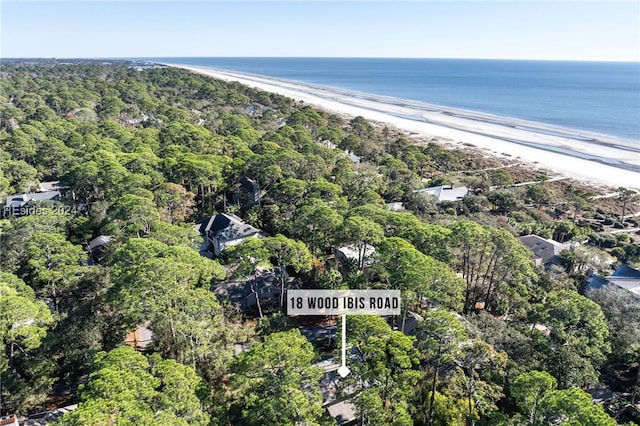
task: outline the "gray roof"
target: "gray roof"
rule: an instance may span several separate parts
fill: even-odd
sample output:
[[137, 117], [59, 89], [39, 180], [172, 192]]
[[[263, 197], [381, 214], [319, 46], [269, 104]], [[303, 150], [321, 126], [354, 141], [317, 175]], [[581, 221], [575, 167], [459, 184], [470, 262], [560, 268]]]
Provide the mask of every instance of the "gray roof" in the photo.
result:
[[244, 238], [263, 233], [261, 230], [243, 222], [240, 218], [232, 214], [221, 213], [214, 216], [207, 217], [198, 223], [198, 229], [201, 234], [211, 234], [219, 240], [229, 241]]
[[596, 275], [591, 275], [591, 276], [587, 278], [586, 283], [585, 289], [590, 290], [596, 290], [601, 288], [609, 282], [605, 279]]
[[528, 235], [517, 238], [520, 242], [531, 250], [534, 254], [535, 258], [541, 259], [542, 264], [547, 264], [552, 262], [562, 251], [570, 248], [570, 244], [563, 244], [553, 240], [543, 238], [537, 235]]
[[21, 194], [11, 195], [6, 198], [6, 204], [5, 204], [7, 208], [20, 208], [24, 206], [31, 201], [40, 201], [57, 200], [61, 195], [59, 191], [45, 191], [47, 192], [27, 193]]
[[113, 240], [113, 236], [104, 235], [100, 235], [94, 239], [89, 242], [86, 247], [88, 251], [92, 251], [96, 249], [105, 245]]
[[[356, 410], [352, 400], [353, 396], [357, 389], [353, 386], [345, 386], [343, 379], [337, 374], [337, 370], [342, 366], [340, 357], [333, 357], [316, 363], [313, 365], [323, 369], [324, 373], [323, 377], [319, 384], [320, 390], [323, 400], [323, 405], [329, 414], [336, 420], [337, 424], [341, 425], [349, 423], [356, 419]], [[347, 365], [357, 362], [364, 362], [364, 356], [357, 347], [352, 346], [347, 353]], [[337, 391], [341, 387], [341, 393]]]
[[343, 400], [330, 405], [326, 406], [327, 411], [331, 417], [335, 419], [338, 425], [343, 425], [349, 423], [357, 419], [356, 412], [356, 408], [354, 403], [350, 400]]
[[62, 189], [62, 188], [59, 181], [48, 181], [44, 182], [40, 182], [39, 192], [57, 191], [58, 190]]
[[437, 198], [438, 202], [449, 201], [456, 201], [461, 200], [468, 194], [469, 190], [465, 186], [457, 187], [450, 185], [448, 186], [438, 186], [421, 189], [412, 191], [414, 193], [418, 193], [427, 194], [433, 196]]
[[600, 288], [607, 284], [612, 284], [618, 287], [626, 290], [640, 297], [640, 270], [631, 267], [625, 264], [621, 264], [612, 275], [603, 278], [593, 275], [587, 281], [587, 287], [592, 290]]
[[631, 267], [625, 264], [621, 264], [612, 275], [604, 278], [610, 283], [627, 290], [636, 295], [640, 296], [640, 270]]
[[[212, 290], [215, 295], [226, 298], [232, 302], [240, 304], [242, 308], [246, 308], [245, 299], [252, 295], [253, 290], [261, 292], [261, 297], [272, 295], [280, 291], [279, 285], [276, 281], [277, 277], [275, 270], [269, 270], [250, 277], [246, 280], [230, 281], [213, 285]], [[292, 280], [285, 271], [285, 278], [290, 284]], [[298, 286], [294, 283], [289, 285], [294, 289]]]
[[612, 275], [612, 277], [636, 278], [640, 279], [640, 270], [636, 269], [625, 264], [621, 264]]
[[351, 163], [357, 164], [360, 163], [361, 159], [361, 157], [352, 152], [348, 150], [345, 150], [345, 154]]

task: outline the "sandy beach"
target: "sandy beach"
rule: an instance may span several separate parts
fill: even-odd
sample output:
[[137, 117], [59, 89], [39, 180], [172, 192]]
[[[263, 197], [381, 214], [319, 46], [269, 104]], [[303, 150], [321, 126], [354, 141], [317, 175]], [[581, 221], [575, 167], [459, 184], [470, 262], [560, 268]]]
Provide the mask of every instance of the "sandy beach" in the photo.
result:
[[498, 156], [507, 156], [554, 172], [560, 175], [601, 186], [640, 188], [640, 142], [624, 140], [609, 136], [592, 134], [509, 118], [375, 95], [237, 72], [189, 66], [179, 67], [227, 81], [235, 81], [248, 86], [283, 95], [336, 113], [364, 117], [372, 121], [391, 125], [412, 135], [433, 138], [443, 143], [458, 144], [470, 144]]

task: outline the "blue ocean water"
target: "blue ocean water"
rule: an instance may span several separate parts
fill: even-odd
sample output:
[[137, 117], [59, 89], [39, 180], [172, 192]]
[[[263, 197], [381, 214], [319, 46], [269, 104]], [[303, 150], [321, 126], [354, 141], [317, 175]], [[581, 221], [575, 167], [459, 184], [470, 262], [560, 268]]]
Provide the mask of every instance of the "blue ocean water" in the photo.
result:
[[485, 60], [448, 59], [332, 58], [144, 58], [158, 62], [226, 69], [340, 88], [515, 118], [617, 137], [640, 142], [640, 63]]

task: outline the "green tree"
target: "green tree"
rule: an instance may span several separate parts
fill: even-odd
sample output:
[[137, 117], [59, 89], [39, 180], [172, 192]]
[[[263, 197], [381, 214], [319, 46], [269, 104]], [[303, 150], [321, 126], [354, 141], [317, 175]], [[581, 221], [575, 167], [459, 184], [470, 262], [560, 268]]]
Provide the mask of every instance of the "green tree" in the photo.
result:
[[384, 240], [379, 244], [375, 257], [375, 263], [372, 269], [386, 285], [403, 291], [404, 319], [407, 309], [416, 310], [420, 309], [421, 304], [428, 301], [434, 304], [439, 304], [451, 309], [459, 310], [462, 306], [462, 301], [464, 282], [448, 265], [423, 254], [402, 238], [392, 237]]
[[585, 386], [596, 383], [598, 379], [597, 371], [606, 358], [611, 349], [609, 341], [609, 332], [605, 318], [601, 309], [597, 304], [574, 291], [564, 290], [550, 293], [543, 307], [542, 316], [542, 321], [550, 330], [548, 346], [547, 370], [557, 378], [560, 386], [564, 388], [572, 386]]
[[307, 185], [305, 181], [293, 178], [289, 178], [277, 184], [274, 189], [274, 193], [279, 201], [288, 204], [295, 204], [302, 199], [305, 194]]
[[467, 409], [467, 424], [471, 426], [475, 424], [477, 414], [486, 415], [498, 410], [495, 404], [503, 395], [498, 379], [504, 375], [507, 359], [506, 353], [497, 351], [490, 345], [479, 340], [475, 339], [461, 347], [461, 356], [457, 359], [458, 374], [453, 378], [453, 382], [459, 385], [466, 401]]
[[193, 212], [195, 194], [188, 191], [181, 185], [169, 182], [162, 185], [154, 194], [155, 200], [163, 215], [163, 219], [172, 224], [178, 222], [184, 222]]
[[513, 179], [511, 175], [507, 170], [502, 169], [498, 169], [491, 172], [490, 176], [491, 184], [500, 187], [505, 187], [510, 185], [513, 183]]
[[592, 397], [581, 389], [575, 387], [565, 390], [552, 390], [546, 393], [540, 402], [540, 420], [547, 424], [557, 424], [581, 426], [613, 426], [618, 423], [606, 413], [601, 405], [592, 402]]
[[635, 346], [640, 347], [640, 316], [640, 299], [629, 294], [628, 290], [612, 285], [606, 285], [598, 289], [589, 290], [585, 295], [591, 300], [597, 303], [600, 307], [606, 319], [610, 334], [611, 347], [616, 349], [616, 353], [623, 353]]
[[528, 415], [529, 422], [535, 425], [538, 421], [538, 413], [541, 401], [547, 392], [555, 390], [557, 383], [556, 379], [548, 373], [544, 371], [534, 370], [526, 373], [523, 373], [516, 377], [511, 387], [511, 395], [516, 401], [522, 412]]
[[134, 235], [140, 237], [149, 235], [155, 222], [159, 220], [160, 216], [152, 199], [132, 194], [124, 194], [110, 209], [108, 214], [119, 225], [113, 224], [109, 226], [118, 226], [120, 231], [124, 231], [126, 235]]
[[[34, 291], [15, 275], [0, 271], [0, 409], [4, 410], [7, 406], [11, 412], [21, 409], [27, 404], [36, 402], [37, 396], [30, 392], [27, 385], [20, 377], [27, 377], [36, 371], [29, 371], [28, 366], [23, 361], [33, 356], [33, 352], [42, 345], [43, 340], [54, 321], [52, 314], [45, 303], [36, 299]], [[46, 380], [45, 387], [51, 386], [52, 379], [43, 375], [42, 379]], [[37, 387], [32, 383], [34, 393]]]
[[334, 237], [334, 234], [343, 222], [343, 217], [325, 202], [316, 198], [312, 198], [294, 212], [293, 227], [293, 234], [297, 237], [306, 242], [312, 250], [316, 250], [321, 252], [328, 249]]
[[538, 209], [540, 209], [542, 204], [546, 204], [550, 202], [553, 198], [553, 194], [552, 190], [542, 184], [537, 184], [535, 185], [530, 185], [527, 187], [526, 194], [528, 198], [532, 200], [533, 203], [536, 204]]
[[232, 375], [230, 383], [232, 391], [230, 416], [232, 424], [255, 425], [321, 425], [323, 412], [321, 396], [317, 385], [322, 376], [322, 370], [312, 365], [315, 358], [312, 345], [300, 333], [296, 328], [290, 331], [271, 334], [265, 337], [263, 342], [253, 343], [249, 350], [239, 354], [231, 368]]
[[259, 265], [270, 268], [274, 268], [280, 285], [280, 306], [284, 308], [284, 293], [287, 282], [285, 270], [289, 268], [296, 272], [307, 272], [311, 270], [312, 264], [312, 257], [307, 247], [303, 242], [294, 240], [279, 234], [273, 237], [268, 237], [260, 239], [250, 239], [229, 251], [229, 256], [238, 260], [238, 271], [242, 274], [250, 274], [255, 273], [255, 268]]
[[80, 264], [86, 255], [81, 247], [71, 244], [62, 235], [53, 233], [36, 232], [26, 241], [27, 265], [30, 280], [41, 295], [51, 300], [55, 314], [61, 312], [60, 307], [65, 298], [74, 288], [82, 274], [87, 270]]
[[[470, 221], [462, 220], [451, 226], [451, 242], [456, 251], [457, 259], [457, 269], [461, 272], [466, 283], [464, 308], [466, 313], [474, 308], [476, 302], [484, 302], [485, 309], [506, 313], [521, 307], [525, 303], [531, 281], [535, 276], [530, 259], [529, 251], [508, 231], [504, 229], [485, 226]], [[524, 312], [518, 312], [521, 316]]]
[[[433, 407], [432, 424], [438, 426], [464, 426], [467, 420], [466, 413], [466, 409], [464, 405], [464, 400], [444, 395], [436, 391], [433, 400]], [[431, 396], [429, 392], [429, 397], [431, 400]]]
[[312, 257], [307, 247], [303, 242], [290, 239], [281, 235], [277, 235], [274, 237], [269, 237], [262, 239], [265, 247], [270, 253], [275, 267], [279, 268], [279, 272], [278, 276], [280, 281], [280, 305], [284, 308], [284, 293], [286, 282], [285, 268], [290, 268], [296, 272], [307, 272], [311, 270], [312, 264]]
[[169, 425], [209, 425], [209, 418], [198, 395], [204, 391], [202, 382], [193, 370], [172, 360], [164, 360], [156, 354], [147, 358], [126, 345], [109, 351], [97, 354], [94, 364], [94, 371], [90, 374], [89, 382], [80, 389], [80, 403], [78, 409], [61, 417], [59, 425], [103, 425], [120, 424], [125, 425], [144, 424]]
[[493, 191], [487, 195], [487, 199], [494, 207], [494, 211], [505, 214], [510, 212], [516, 209], [518, 205], [518, 201], [513, 191], [507, 190], [497, 190]]
[[159, 136], [159, 140], [163, 146], [174, 145], [179, 145], [188, 147], [193, 153], [204, 154], [219, 153], [221, 146], [221, 138], [215, 135], [207, 129], [201, 126], [196, 126], [184, 121], [173, 121], [161, 130]]
[[202, 257], [194, 250], [178, 246], [172, 247], [147, 239], [131, 239], [113, 255], [113, 274], [114, 286], [111, 292], [111, 303], [122, 313], [122, 327], [128, 330], [139, 324], [147, 324], [154, 334], [154, 343], [163, 355], [193, 366], [209, 384], [214, 383], [224, 371], [231, 358], [236, 341], [242, 340], [244, 332], [241, 326], [231, 319], [210, 290], [212, 281], [224, 277], [224, 269], [216, 262]]
[[355, 404], [364, 424], [373, 425], [382, 424], [409, 425], [413, 424], [410, 413], [410, 401], [413, 395], [415, 386], [420, 378], [420, 373], [417, 369], [419, 362], [419, 356], [415, 346], [415, 337], [408, 336], [399, 331], [393, 331], [380, 316], [347, 316], [347, 341], [357, 347], [362, 354], [364, 362], [350, 365], [352, 372], [347, 378], [353, 385], [362, 387], [362, 383], [367, 383], [355, 399]]
[[[416, 333], [418, 340], [418, 348], [431, 368], [433, 376], [429, 390], [427, 394], [429, 399], [425, 421], [428, 426], [434, 424], [434, 414], [438, 393], [436, 389], [441, 368], [448, 369], [460, 355], [460, 344], [467, 339], [466, 330], [455, 315], [442, 309], [427, 312], [423, 320], [419, 324]], [[440, 395], [440, 399], [445, 399], [444, 395]]]
[[367, 247], [375, 245], [381, 241], [384, 236], [382, 227], [370, 219], [358, 216], [351, 216], [344, 221], [341, 231], [341, 238], [343, 242], [355, 244], [358, 250], [358, 268], [363, 271], [365, 264], [365, 256], [367, 251]]

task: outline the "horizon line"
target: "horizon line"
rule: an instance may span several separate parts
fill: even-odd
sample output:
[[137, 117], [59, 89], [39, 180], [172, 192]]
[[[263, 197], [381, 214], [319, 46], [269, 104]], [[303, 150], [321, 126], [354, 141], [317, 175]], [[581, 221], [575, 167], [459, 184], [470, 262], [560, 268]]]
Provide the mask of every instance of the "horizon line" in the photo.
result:
[[570, 62], [613, 63], [619, 63], [640, 64], [640, 59], [636, 60], [586, 59], [563, 59], [541, 58], [515, 58], [493, 57], [438, 57], [382, 56], [280, 56], [261, 56], [253, 55], [245, 56], [235, 55], [231, 56], [225, 55], [217, 55], [211, 56], [207, 55], [185, 56], [146, 56], [63, 56], [23, 56], [5, 57], [0, 54], [0, 61], [5, 60], [72, 60], [76, 59], [93, 60], [133, 60], [167, 58], [230, 59], [399, 59], [418, 60], [422, 59], [437, 60], [484, 60], [507, 61]]

